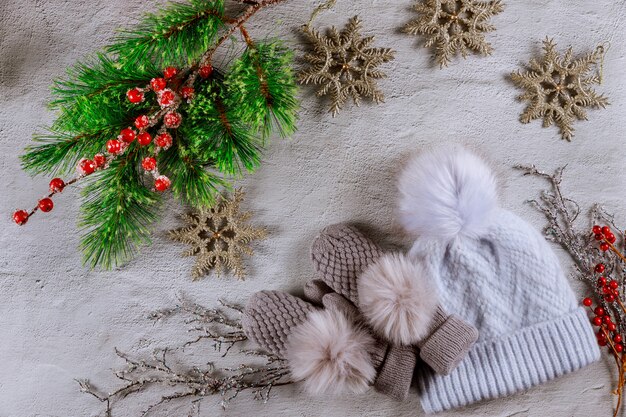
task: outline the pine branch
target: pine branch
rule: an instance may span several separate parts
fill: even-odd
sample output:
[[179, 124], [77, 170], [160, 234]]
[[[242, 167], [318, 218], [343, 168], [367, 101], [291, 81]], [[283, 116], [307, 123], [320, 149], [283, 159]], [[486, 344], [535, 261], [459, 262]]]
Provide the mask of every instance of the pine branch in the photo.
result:
[[[154, 190], [165, 191], [169, 186], [180, 200], [196, 207], [212, 205], [221, 188], [230, 185], [220, 174], [237, 175], [258, 167], [263, 141], [275, 127], [284, 136], [294, 131], [297, 105], [291, 67], [291, 53], [277, 43], [260, 44], [243, 57], [256, 72], [229, 75], [232, 85], [239, 84], [244, 88], [231, 93], [218, 68], [207, 79], [198, 77], [201, 68], [212, 68], [211, 59], [216, 50], [238, 30], [245, 31], [242, 25], [260, 9], [285, 0], [255, 0], [234, 19], [224, 16], [223, 0], [190, 0], [190, 3], [173, 3], [154, 14], [148, 15], [135, 29], [122, 32], [104, 53], [99, 53], [69, 69], [66, 78], [54, 82], [52, 107], [59, 115], [47, 132], [38, 136], [22, 157], [23, 168], [33, 174], [70, 173], [81, 159], [90, 169], [80, 171], [64, 183], [73, 184], [88, 176], [88, 182], [80, 225], [87, 231], [81, 243], [86, 263], [110, 268], [128, 261], [141, 245], [149, 243], [150, 228], [157, 217], [157, 208], [160, 197]], [[139, 115], [148, 121], [129, 134], [144, 138], [142, 147], [131, 138], [119, 136], [121, 131], [133, 126]], [[150, 81], [160, 77], [173, 98], [168, 104], [162, 103], [157, 89]], [[38, 210], [36, 205], [31, 211], [19, 210], [13, 215], [16, 223], [22, 225]], [[167, 76], [162, 72], [164, 65], [182, 63], [175, 75]], [[151, 140], [166, 132], [175, 137], [174, 143]], [[157, 159], [154, 168], [142, 168], [142, 160]], [[182, 119], [182, 125], [166, 123], [166, 116]], [[261, 114], [252, 114], [251, 109], [261, 104]], [[50, 198], [63, 189], [56, 187], [46, 198]], [[129, 102], [132, 94], [139, 96], [140, 102]], [[128, 149], [121, 139], [132, 142]], [[108, 140], [119, 146], [109, 148]], [[186, 95], [185, 90], [191, 90], [193, 97]], [[246, 36], [249, 45], [257, 45]], [[254, 80], [253, 75], [264, 78]]]
[[73, 105], [76, 99], [80, 97], [91, 100], [102, 94], [108, 93], [108, 97], [123, 97], [126, 90], [135, 86], [146, 84], [151, 78], [160, 76], [160, 70], [152, 61], [146, 60], [139, 63], [120, 62], [103, 53], [98, 53], [93, 57], [85, 60], [68, 69], [66, 79], [55, 80], [52, 88], [53, 100], [50, 105], [54, 110], [69, 105]]
[[245, 170], [251, 171], [257, 167], [260, 162], [260, 149], [261, 143], [245, 120], [240, 119], [236, 108], [228, 105], [230, 101], [226, 98], [228, 92], [219, 76], [202, 86], [189, 108], [185, 126], [181, 126], [181, 130], [188, 138], [192, 151], [206, 159], [215, 160], [216, 168], [227, 174], [240, 174]]
[[86, 232], [80, 243], [87, 263], [93, 267], [99, 265], [107, 269], [121, 265], [131, 259], [141, 245], [149, 244], [153, 223], [158, 219], [157, 212], [160, 195], [145, 186], [142, 182], [138, 168], [141, 158], [135, 143], [125, 158], [111, 162], [111, 167], [100, 172], [83, 191], [85, 201], [82, 207], [82, 214], [80, 224]]
[[225, 82], [229, 95], [229, 107], [234, 108], [238, 119], [245, 121], [260, 130], [264, 137], [270, 137], [273, 130], [277, 130], [281, 137], [287, 137], [295, 132], [296, 126], [298, 103], [295, 97], [297, 89], [292, 69], [293, 53], [284, 47], [278, 40], [265, 42], [251, 43], [241, 57], [235, 62], [226, 78]]
[[206, 50], [214, 44], [219, 30], [224, 27], [225, 17], [223, 0], [192, 0], [188, 3], [170, 3], [164, 8], [153, 14], [147, 14], [140, 23], [131, 29], [121, 31], [107, 50], [119, 57], [121, 61], [133, 64], [139, 64], [150, 61], [164, 67], [170, 65], [180, 66], [189, 65], [198, 60]]
[[217, 174], [210, 171], [206, 166], [211, 167], [214, 161], [201, 158], [189, 148], [186, 140], [183, 135], [178, 135], [171, 150], [162, 154], [159, 164], [163, 173], [172, 179], [172, 189], [176, 197], [184, 203], [197, 208], [211, 206], [215, 204], [216, 198], [220, 193], [220, 189], [229, 186], [227, 182]]

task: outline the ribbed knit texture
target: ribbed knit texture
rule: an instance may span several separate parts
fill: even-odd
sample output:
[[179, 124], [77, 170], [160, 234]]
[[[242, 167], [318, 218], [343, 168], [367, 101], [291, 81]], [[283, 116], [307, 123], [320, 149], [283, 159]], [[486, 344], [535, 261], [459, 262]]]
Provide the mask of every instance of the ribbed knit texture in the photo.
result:
[[446, 312], [457, 315], [475, 326], [481, 332], [478, 341], [458, 367], [445, 377], [427, 370], [422, 370], [418, 377], [422, 403], [428, 413], [462, 406], [488, 398], [494, 398], [514, 393], [580, 368], [599, 358], [599, 349], [587, 316], [579, 307], [556, 256], [542, 235], [514, 214], [499, 208], [492, 218], [488, 230], [480, 237], [460, 236], [449, 242], [418, 239], [411, 250], [411, 256], [418, 262], [422, 262], [426, 272], [438, 286], [441, 302]]
[[558, 377], [581, 368], [600, 359], [600, 353], [586, 313], [581, 307], [572, 312], [564, 315], [555, 320], [528, 327], [510, 335], [476, 344], [468, 355], [450, 375], [444, 376], [435, 374], [427, 367], [418, 367], [418, 388], [423, 408], [427, 413], [431, 413], [465, 406], [486, 399], [492, 399], [512, 394]]
[[[464, 321], [456, 315], [450, 315], [445, 320], [427, 339], [420, 344], [420, 356], [424, 362], [428, 364], [437, 374], [446, 375], [450, 373], [467, 354], [469, 350], [475, 343], [479, 336], [478, 330]], [[443, 310], [439, 308], [441, 318]]]
[[415, 348], [411, 346], [403, 346], [389, 345], [389, 349], [387, 350], [385, 359], [374, 384], [375, 390], [398, 400], [404, 400], [408, 396], [417, 360]]

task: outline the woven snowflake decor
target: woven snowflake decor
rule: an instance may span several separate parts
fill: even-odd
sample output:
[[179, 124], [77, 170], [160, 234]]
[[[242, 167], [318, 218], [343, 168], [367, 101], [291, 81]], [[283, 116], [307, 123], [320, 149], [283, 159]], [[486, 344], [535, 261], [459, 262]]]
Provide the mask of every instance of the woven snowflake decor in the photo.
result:
[[368, 98], [378, 104], [384, 101], [384, 93], [378, 88], [376, 80], [387, 76], [378, 66], [393, 59], [396, 52], [388, 48], [376, 48], [370, 47], [374, 41], [374, 37], [361, 37], [361, 30], [362, 26], [358, 17], [352, 17], [343, 30], [339, 31], [334, 27], [329, 28], [327, 35], [323, 35], [309, 24], [303, 27], [303, 33], [311, 43], [312, 51], [303, 57], [308, 64], [299, 74], [299, 83], [304, 84], [313, 84], [321, 86], [317, 92], [320, 97], [329, 95], [331, 100], [330, 111], [334, 118], [343, 107], [350, 97], [356, 106], [360, 105], [362, 98]]
[[510, 75], [514, 84], [525, 91], [518, 99], [529, 103], [520, 117], [521, 123], [528, 123], [533, 120], [543, 118], [543, 127], [548, 127], [554, 124], [559, 128], [562, 138], [568, 141], [572, 139], [574, 130], [573, 124], [576, 119], [583, 120], [588, 120], [585, 108], [603, 108], [609, 104], [607, 97], [594, 91], [592, 85], [601, 83], [601, 72], [602, 60], [606, 51], [605, 47], [601, 46], [577, 59], [573, 59], [573, 50], [570, 46], [562, 57], [556, 50], [556, 44], [550, 39], [545, 39], [543, 43], [544, 54], [540, 60], [531, 59], [525, 72], [516, 71]]
[[182, 257], [197, 256], [196, 262], [192, 270], [192, 276], [195, 281], [213, 270], [218, 278], [224, 270], [229, 270], [239, 279], [245, 279], [246, 273], [243, 261], [243, 255], [253, 256], [253, 251], [250, 246], [251, 241], [266, 238], [266, 229], [250, 226], [248, 222], [253, 213], [240, 211], [240, 205], [244, 197], [243, 191], [237, 189], [230, 199], [223, 197], [214, 206], [183, 215], [183, 219], [187, 225], [179, 229], [170, 231], [169, 236], [173, 240], [190, 245], [190, 248], [182, 253]]
[[420, 16], [408, 23], [404, 29], [407, 33], [426, 37], [425, 48], [434, 48], [434, 57], [440, 68], [447, 67], [453, 57], [460, 53], [465, 59], [471, 51], [485, 56], [491, 54], [493, 50], [492, 46], [486, 41], [485, 33], [495, 31], [496, 27], [488, 22], [492, 17], [503, 11], [503, 4], [500, 0], [486, 1], [464, 0], [420, 0], [413, 8]]

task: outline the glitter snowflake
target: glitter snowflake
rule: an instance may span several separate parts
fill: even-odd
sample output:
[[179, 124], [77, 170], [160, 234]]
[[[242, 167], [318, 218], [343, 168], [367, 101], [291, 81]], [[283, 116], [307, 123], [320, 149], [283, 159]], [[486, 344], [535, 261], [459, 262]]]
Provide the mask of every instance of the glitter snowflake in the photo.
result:
[[303, 31], [312, 44], [312, 52], [305, 55], [304, 59], [309, 64], [307, 68], [301, 71], [299, 75], [299, 83], [322, 85], [316, 95], [321, 96], [330, 95], [331, 102], [330, 111], [334, 117], [342, 108], [350, 96], [355, 104], [359, 106], [362, 98], [369, 98], [378, 104], [384, 101], [384, 93], [377, 87], [376, 79], [387, 77], [385, 73], [378, 69], [380, 65], [393, 59], [396, 51], [386, 48], [371, 48], [370, 45], [375, 41], [373, 36], [362, 38], [361, 33], [361, 23], [357, 17], [353, 17], [340, 33], [335, 27], [330, 28], [327, 36], [308, 26], [304, 27]]
[[192, 270], [192, 278], [198, 279], [213, 269], [219, 277], [223, 270], [230, 270], [238, 279], [244, 279], [246, 274], [242, 255], [250, 255], [254, 254], [249, 244], [254, 240], [266, 238], [266, 229], [249, 226], [248, 222], [252, 214], [248, 212], [241, 213], [239, 208], [245, 194], [240, 190], [236, 190], [231, 199], [223, 198], [211, 208], [205, 208], [182, 216], [187, 226], [169, 232], [170, 239], [190, 245], [191, 248], [183, 252], [181, 256], [196, 256], [197, 260]]
[[517, 86], [526, 91], [518, 99], [530, 102], [520, 117], [521, 123], [528, 123], [533, 120], [543, 118], [543, 127], [549, 127], [554, 123], [559, 129], [563, 139], [571, 140], [574, 131], [573, 124], [575, 120], [587, 120], [587, 114], [584, 108], [603, 108], [609, 104], [606, 97], [592, 90], [591, 85], [600, 83], [600, 76], [596, 70], [602, 59], [605, 50], [602, 46], [576, 60], [573, 59], [573, 52], [570, 46], [562, 57], [556, 51], [556, 45], [550, 38], [543, 41], [544, 55], [540, 61], [531, 58], [528, 67], [528, 71], [522, 72], [518, 71], [511, 74], [512, 80]]
[[428, 48], [435, 46], [435, 59], [441, 68], [446, 67], [453, 57], [459, 53], [465, 58], [473, 51], [485, 55], [491, 54], [493, 48], [486, 40], [484, 34], [496, 30], [495, 26], [489, 24], [489, 19], [503, 11], [503, 4], [500, 0], [488, 1], [462, 0], [423, 0], [414, 6], [414, 9], [420, 16], [407, 24], [404, 29], [407, 33], [426, 36], [427, 39], [424, 46]]

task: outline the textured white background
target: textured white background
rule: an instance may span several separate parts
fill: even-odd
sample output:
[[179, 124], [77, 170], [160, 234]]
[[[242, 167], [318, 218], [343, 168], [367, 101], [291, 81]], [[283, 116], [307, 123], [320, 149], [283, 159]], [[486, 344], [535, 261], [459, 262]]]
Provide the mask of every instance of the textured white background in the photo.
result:
[[[209, 306], [219, 297], [242, 303], [251, 292], [264, 288], [296, 290], [313, 274], [308, 259], [309, 241], [321, 227], [345, 219], [368, 224], [390, 243], [407, 244], [393, 226], [394, 180], [399, 164], [408, 153], [442, 142], [464, 142], [477, 149], [491, 161], [501, 178], [502, 204], [541, 228], [543, 219], [523, 202], [545, 185], [510, 169], [516, 163], [535, 163], [548, 170], [569, 163], [564, 189], [584, 206], [598, 200], [626, 220], [624, 156], [626, 96], [624, 20], [626, 9], [623, 1], [537, 0], [509, 1], [504, 12], [493, 20], [499, 30], [488, 36], [496, 50], [492, 57], [457, 60], [445, 71], [432, 66], [429, 52], [419, 46], [418, 39], [401, 34], [399, 29], [411, 16], [410, 1], [342, 1], [318, 21], [318, 25], [342, 24], [351, 16], [359, 13], [369, 34], [377, 35], [377, 44], [397, 49], [397, 59], [385, 67], [390, 77], [380, 83], [387, 94], [386, 105], [349, 108], [332, 120], [307, 87], [303, 89], [300, 130], [291, 141], [273, 140], [260, 170], [242, 183], [248, 193], [246, 207], [256, 212], [255, 221], [271, 228], [271, 238], [256, 246], [257, 255], [248, 261], [250, 276], [247, 282], [210, 278], [193, 283], [188, 275], [193, 260], [178, 257], [182, 247], [166, 240], [162, 232], [179, 224], [176, 215], [184, 210], [172, 201], [156, 233], [154, 244], [123, 269], [107, 272], [87, 271], [76, 248], [80, 239], [74, 221], [79, 209], [78, 190], [73, 187], [57, 198], [54, 212], [31, 219], [27, 227], [19, 229], [8, 220], [13, 209], [30, 206], [47, 188], [47, 178], [30, 178], [20, 170], [18, 156], [37, 127], [54, 119], [45, 106], [50, 80], [63, 74], [64, 68], [103, 44], [115, 29], [157, 5], [139, 0], [116, 0], [93, 2], [61, 0], [4, 0], [0, 2], [0, 207], [2, 218], [0, 230], [0, 417], [48, 416], [95, 416], [101, 410], [99, 402], [79, 392], [73, 378], [87, 377], [104, 389], [115, 386], [109, 369], [119, 366], [113, 347], [140, 354], [169, 342], [187, 340], [183, 329], [173, 323], [151, 324], [144, 317], [154, 309], [172, 306], [181, 291]], [[570, 44], [584, 52], [607, 40], [612, 44], [604, 65], [605, 83], [597, 89], [609, 95], [612, 105], [605, 110], [590, 112], [590, 121], [576, 124], [576, 136], [571, 144], [560, 140], [556, 128], [542, 129], [539, 122], [521, 126], [517, 118], [524, 105], [515, 101], [516, 91], [506, 76], [538, 52], [544, 36], [553, 36], [562, 48]], [[518, 395], [443, 414], [449, 416], [608, 416], [612, 411], [613, 368], [607, 359], [586, 369]], [[372, 392], [362, 397], [310, 399], [294, 387], [277, 389], [268, 405], [257, 404], [244, 394], [222, 413], [212, 397], [204, 402], [202, 415], [371, 416], [422, 415], [416, 392], [402, 405]], [[251, 28], [254, 35], [279, 34], [299, 48], [295, 29], [307, 19], [313, 2], [294, 0], [260, 13]], [[135, 416], [159, 392], [151, 392], [152, 397], [131, 398], [116, 416]], [[183, 415], [185, 407], [168, 415]]]

